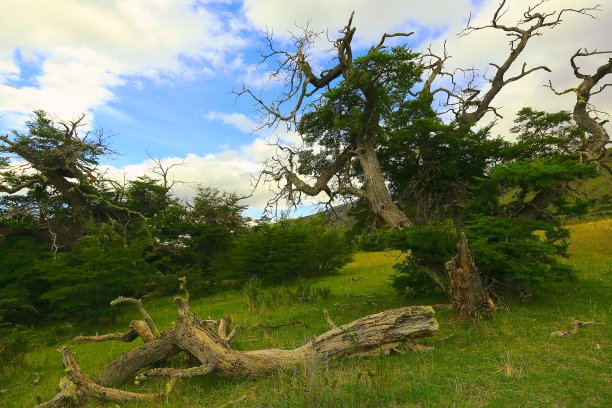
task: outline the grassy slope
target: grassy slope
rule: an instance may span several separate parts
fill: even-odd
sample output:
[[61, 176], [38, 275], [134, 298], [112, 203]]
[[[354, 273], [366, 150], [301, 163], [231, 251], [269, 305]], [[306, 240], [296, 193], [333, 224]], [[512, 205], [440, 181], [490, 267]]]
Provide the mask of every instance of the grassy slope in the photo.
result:
[[[612, 401], [612, 321], [611, 317], [612, 271], [612, 219], [572, 226], [573, 238], [571, 262], [582, 270], [579, 282], [541, 296], [526, 305], [508, 298], [504, 308], [492, 319], [476, 323], [456, 321], [449, 310], [439, 313], [440, 331], [437, 337], [420, 341], [434, 347], [433, 351], [364, 359], [351, 359], [330, 363], [310, 364], [264, 378], [252, 379], [226, 379], [213, 376], [180, 383], [167, 401], [167, 406], [219, 406], [236, 399], [235, 407], [270, 406], [286, 407], [449, 406], [557, 406], [562, 407], [609, 406]], [[321, 310], [326, 307], [338, 325], [367, 314], [411, 303], [438, 303], [444, 299], [405, 299], [392, 291], [387, 282], [397, 253], [361, 253], [337, 275], [311, 281], [314, 287], [330, 286], [333, 292], [328, 299], [311, 303], [295, 303], [261, 308], [256, 313], [248, 313], [241, 292], [230, 292], [192, 301], [192, 307], [201, 317], [231, 315], [236, 322], [247, 327], [262, 321], [272, 324], [300, 320], [308, 323], [308, 327], [289, 327], [267, 333], [248, 329], [236, 337], [235, 348], [246, 349], [295, 346], [327, 329]], [[63, 372], [54, 344], [28, 354], [23, 365], [0, 368], [0, 389], [8, 390], [0, 395], [0, 406], [33, 406], [37, 395], [50, 399]], [[76, 357], [86, 372], [96, 375], [108, 360], [135, 346], [113, 343], [75, 345]], [[168, 299], [159, 299], [148, 302], [148, 309], [162, 328], [170, 325], [175, 316]], [[584, 328], [575, 336], [564, 338], [548, 338], [552, 331], [569, 329], [572, 317], [605, 323], [603, 325]], [[110, 331], [122, 331], [134, 315], [129, 310]], [[43, 333], [49, 342], [63, 341], [60, 327]], [[163, 382], [154, 382], [135, 389], [150, 391], [162, 388]], [[40, 383], [33, 386], [34, 372], [40, 373]], [[147, 404], [121, 404], [122, 408]]]

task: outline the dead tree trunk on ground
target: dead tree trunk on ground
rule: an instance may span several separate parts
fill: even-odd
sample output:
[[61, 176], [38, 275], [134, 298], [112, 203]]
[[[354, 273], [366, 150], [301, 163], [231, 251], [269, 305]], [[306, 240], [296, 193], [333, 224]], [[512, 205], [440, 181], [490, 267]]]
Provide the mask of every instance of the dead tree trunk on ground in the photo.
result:
[[[290, 368], [306, 361], [333, 359], [349, 356], [367, 356], [380, 353], [385, 353], [416, 338], [431, 336], [437, 332], [438, 327], [433, 308], [426, 306], [417, 306], [388, 310], [364, 317], [339, 327], [330, 324], [331, 329], [300, 347], [291, 350], [273, 349], [250, 351], [239, 351], [231, 348], [230, 341], [236, 331], [230, 331], [230, 321], [228, 317], [215, 321], [198, 319], [190, 309], [186, 297], [176, 297], [174, 302], [178, 310], [179, 319], [173, 327], [148, 340], [141, 346], [124, 354], [109, 364], [96, 381], [81, 372], [69, 349], [65, 347], [59, 350], [63, 357], [67, 375], [61, 380], [59, 393], [50, 401], [38, 407], [57, 407], [91, 398], [113, 401], [128, 400], [150, 400], [162, 397], [157, 394], [142, 394], [123, 391], [114, 388], [134, 379], [141, 381], [154, 377], [168, 377], [170, 387], [176, 380], [214, 373], [223, 376], [255, 376], [268, 374], [281, 369]], [[182, 352], [195, 357], [197, 366], [182, 368], [154, 368], [141, 372], [153, 364], [160, 362]], [[103, 336], [79, 337], [78, 341], [94, 341], [135, 339], [136, 335], [127, 333]], [[329, 324], [331, 319], [326, 315]]]

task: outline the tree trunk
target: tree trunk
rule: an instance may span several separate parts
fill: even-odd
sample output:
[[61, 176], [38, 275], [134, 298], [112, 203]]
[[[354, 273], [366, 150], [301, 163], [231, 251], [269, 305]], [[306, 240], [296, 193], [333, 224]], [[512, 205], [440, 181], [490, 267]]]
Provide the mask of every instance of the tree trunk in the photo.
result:
[[467, 240], [464, 233], [462, 233], [458, 245], [458, 253], [456, 257], [445, 264], [449, 276], [450, 284], [450, 296], [453, 307], [460, 317], [474, 317], [478, 318], [482, 316], [491, 314], [495, 307], [494, 302], [483, 287], [480, 275], [468, 246]]
[[356, 145], [358, 158], [362, 168], [365, 181], [364, 189], [365, 193], [365, 197], [369, 203], [373, 212], [379, 216], [392, 228], [399, 228], [411, 224], [409, 219], [398, 207], [392, 199], [390, 195], [382, 173], [374, 145], [373, 139], [365, 137], [365, 141], [358, 137]]

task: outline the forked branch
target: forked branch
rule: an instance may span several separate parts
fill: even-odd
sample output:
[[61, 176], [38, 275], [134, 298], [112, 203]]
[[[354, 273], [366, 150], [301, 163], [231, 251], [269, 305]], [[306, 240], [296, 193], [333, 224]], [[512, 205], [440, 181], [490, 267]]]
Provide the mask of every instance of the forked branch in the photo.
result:
[[567, 13], [575, 13], [595, 18], [594, 13], [601, 10], [599, 5], [592, 7], [578, 9], [566, 8], [559, 11], [547, 12], [540, 12], [540, 7], [545, 1], [541, 1], [523, 13], [523, 18], [514, 25], [501, 24], [501, 19], [507, 11], [506, 5], [507, 1], [503, 0], [496, 10], [490, 24], [482, 26], [472, 26], [470, 20], [464, 29], [459, 33], [459, 37], [465, 36], [477, 31], [487, 29], [493, 29], [503, 31], [510, 39], [510, 53], [504, 62], [500, 64], [490, 63], [496, 70], [495, 74], [489, 81], [490, 87], [482, 96], [467, 98], [460, 97], [466, 89], [456, 89], [449, 93], [456, 101], [454, 110], [458, 122], [464, 124], [475, 124], [488, 112], [495, 111], [491, 104], [497, 95], [507, 84], [518, 80], [538, 70], [543, 70], [550, 72], [549, 68], [543, 65], [528, 69], [524, 63], [520, 73], [512, 77], [506, 78], [506, 74], [526, 47], [530, 39], [541, 34], [542, 29], [555, 27], [562, 22], [562, 17]]
[[606, 145], [611, 141], [608, 133], [604, 126], [605, 121], [599, 121], [597, 117], [591, 115], [590, 100], [592, 96], [602, 92], [605, 88], [612, 85], [608, 83], [601, 85], [599, 84], [604, 78], [612, 73], [612, 58], [608, 58], [608, 61], [597, 68], [593, 74], [587, 74], [580, 72], [580, 68], [575, 60], [579, 57], [587, 57], [604, 54], [611, 54], [612, 51], [589, 51], [586, 49], [579, 49], [570, 59], [570, 63], [577, 78], [582, 80], [578, 86], [560, 91], [556, 90], [551, 82], [547, 85], [555, 94], [560, 95], [566, 94], [572, 92], [576, 94], [576, 102], [573, 111], [573, 119], [588, 132], [591, 136], [580, 149], [581, 159], [585, 162], [591, 162], [598, 161], [601, 157]]

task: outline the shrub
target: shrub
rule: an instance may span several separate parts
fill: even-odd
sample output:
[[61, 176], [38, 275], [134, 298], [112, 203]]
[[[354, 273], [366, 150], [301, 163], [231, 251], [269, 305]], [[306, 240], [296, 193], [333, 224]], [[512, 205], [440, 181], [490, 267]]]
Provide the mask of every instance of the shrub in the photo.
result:
[[[484, 216], [473, 219], [463, 227], [469, 242], [470, 248], [483, 279], [487, 284], [497, 282], [524, 290], [543, 290], [557, 283], [570, 280], [575, 277], [575, 269], [559, 261], [559, 257], [567, 256], [569, 232], [556, 222], [536, 221], [524, 221], [499, 217], [488, 217]], [[417, 293], [429, 293], [438, 290], [426, 273], [427, 267], [445, 278], [444, 263], [455, 256], [457, 237], [457, 233], [451, 222], [437, 222], [422, 226], [413, 226], [398, 232], [394, 240], [397, 248], [411, 251], [408, 257], [395, 266], [396, 273], [392, 278], [392, 285], [398, 290], [403, 292], [408, 289]]]
[[53, 257], [36, 263], [34, 268], [39, 277], [47, 283], [47, 289], [41, 298], [52, 317], [63, 319], [94, 319], [102, 317], [108, 317], [116, 313], [115, 308], [108, 307], [108, 302], [119, 296], [140, 296], [145, 293], [147, 284], [155, 272], [155, 267], [147, 261], [146, 255], [152, 243], [146, 232], [142, 231], [126, 240], [115, 232], [111, 225], [104, 225], [79, 241], [70, 251], [59, 252]]
[[17, 361], [20, 357], [31, 349], [33, 342], [33, 331], [24, 326], [7, 321], [6, 316], [20, 307], [15, 301], [15, 299], [4, 299], [0, 298], [0, 365], [7, 365], [12, 362]]
[[284, 220], [274, 224], [261, 224], [242, 236], [237, 238], [235, 245], [228, 256], [221, 259], [213, 266], [217, 273], [217, 277], [245, 279], [255, 275], [267, 282], [280, 282], [290, 280], [299, 277], [317, 276], [331, 273], [337, 271], [351, 259], [352, 253], [352, 246], [341, 230], [327, 228], [319, 218], [307, 220]]

